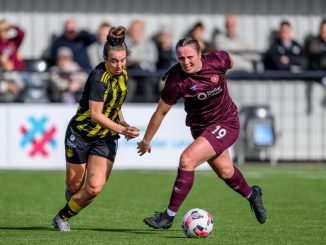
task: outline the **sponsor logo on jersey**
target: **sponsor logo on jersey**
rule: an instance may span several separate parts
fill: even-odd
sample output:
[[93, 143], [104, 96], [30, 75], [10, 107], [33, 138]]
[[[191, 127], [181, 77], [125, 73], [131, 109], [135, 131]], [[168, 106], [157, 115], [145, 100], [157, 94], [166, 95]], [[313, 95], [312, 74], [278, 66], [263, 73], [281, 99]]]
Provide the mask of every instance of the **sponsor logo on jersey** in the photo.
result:
[[200, 93], [197, 96], [198, 100], [205, 100], [212, 97], [217, 95], [222, 92], [222, 87], [220, 86], [218, 87], [217, 87], [209, 91]]
[[194, 86], [190, 87], [190, 90], [195, 91], [196, 91], [197, 87], [197, 85], [192, 85]]
[[70, 136], [70, 140], [73, 141], [75, 140], [75, 136], [73, 134]]

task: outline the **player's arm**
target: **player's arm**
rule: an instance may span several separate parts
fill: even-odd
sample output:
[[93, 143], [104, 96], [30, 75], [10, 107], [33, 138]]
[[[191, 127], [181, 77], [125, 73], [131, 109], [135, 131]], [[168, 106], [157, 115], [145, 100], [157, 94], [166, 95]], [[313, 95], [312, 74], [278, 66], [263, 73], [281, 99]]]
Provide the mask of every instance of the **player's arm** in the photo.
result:
[[[118, 113], [120, 123], [121, 125], [129, 128], [132, 130], [139, 132], [139, 129], [135, 127], [130, 125], [126, 122], [122, 112], [120, 109], [119, 115]], [[130, 137], [129, 139], [126, 135], [127, 140], [130, 139]]]
[[128, 139], [136, 138], [139, 134], [139, 130], [137, 128], [128, 126], [124, 126], [120, 124], [115, 123], [115, 122], [108, 118], [102, 113], [104, 104], [103, 102], [95, 101], [90, 100], [89, 102], [90, 114], [91, 120], [95, 123], [100, 125], [108, 129], [123, 135]]
[[232, 57], [230, 55], [230, 63], [227, 69], [232, 69], [234, 65], [234, 62]]
[[138, 142], [138, 147], [137, 147], [139, 155], [141, 156], [147, 152], [149, 152], [150, 154], [151, 148], [150, 143], [160, 126], [165, 116], [171, 108], [173, 106], [166, 103], [161, 99], [160, 100], [157, 107], [155, 112], [153, 114], [147, 127], [143, 140], [140, 142]]
[[125, 119], [121, 110], [120, 111], [118, 115], [119, 119], [121, 125], [125, 126], [129, 126], [129, 125], [125, 120]]

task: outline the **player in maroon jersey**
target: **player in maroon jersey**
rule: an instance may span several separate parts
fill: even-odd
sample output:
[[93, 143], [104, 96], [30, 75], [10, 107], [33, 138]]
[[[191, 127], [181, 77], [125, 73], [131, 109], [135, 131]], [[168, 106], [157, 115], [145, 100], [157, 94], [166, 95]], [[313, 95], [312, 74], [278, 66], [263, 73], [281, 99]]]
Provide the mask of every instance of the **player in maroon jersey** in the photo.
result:
[[205, 55], [201, 54], [200, 47], [197, 40], [190, 38], [184, 38], [177, 43], [176, 48], [178, 64], [171, 68], [164, 77], [165, 85], [161, 93], [161, 97], [156, 110], [152, 116], [142, 141], [138, 143], [138, 152], [141, 156], [147, 152], [151, 153], [151, 142], [163, 119], [170, 109], [180, 98], [184, 98], [185, 110], [187, 114], [186, 125], [190, 127], [194, 141], [181, 153], [178, 171], [168, 207], [164, 212], [155, 214], [153, 217], [145, 218], [144, 222], [155, 229], [162, 228], [169, 229], [177, 212], [190, 191], [194, 181], [194, 169], [206, 161], [220, 178], [229, 186], [248, 200], [259, 223], [266, 223], [266, 211], [263, 205], [261, 188], [257, 186], [250, 187], [241, 173], [234, 165], [227, 149], [237, 140], [240, 128], [237, 108], [229, 94], [226, 81], [226, 70], [232, 68], [232, 61], [228, 53], [223, 51], [215, 52]]

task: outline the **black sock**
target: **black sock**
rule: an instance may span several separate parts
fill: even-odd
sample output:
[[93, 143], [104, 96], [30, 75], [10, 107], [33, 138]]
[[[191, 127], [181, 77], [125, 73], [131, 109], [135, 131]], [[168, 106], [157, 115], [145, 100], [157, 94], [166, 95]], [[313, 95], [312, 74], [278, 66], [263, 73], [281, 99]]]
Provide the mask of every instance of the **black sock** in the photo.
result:
[[72, 217], [78, 214], [76, 213], [78, 212], [74, 212], [69, 206], [68, 203], [67, 203], [64, 208], [59, 211], [59, 216], [66, 221], [67, 221]]

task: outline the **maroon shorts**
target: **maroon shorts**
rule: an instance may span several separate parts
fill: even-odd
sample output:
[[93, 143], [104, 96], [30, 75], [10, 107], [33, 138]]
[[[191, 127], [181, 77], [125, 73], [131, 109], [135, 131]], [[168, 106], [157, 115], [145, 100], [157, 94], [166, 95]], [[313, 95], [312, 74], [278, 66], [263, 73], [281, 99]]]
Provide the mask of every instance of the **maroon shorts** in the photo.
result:
[[230, 121], [213, 124], [207, 127], [206, 129], [198, 131], [192, 129], [191, 131], [194, 139], [199, 138], [197, 137], [201, 136], [207, 139], [214, 149], [218, 156], [219, 155], [223, 152], [223, 151], [227, 149], [235, 143], [238, 137], [240, 132], [240, 127], [239, 120], [237, 117], [237, 119]]

